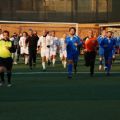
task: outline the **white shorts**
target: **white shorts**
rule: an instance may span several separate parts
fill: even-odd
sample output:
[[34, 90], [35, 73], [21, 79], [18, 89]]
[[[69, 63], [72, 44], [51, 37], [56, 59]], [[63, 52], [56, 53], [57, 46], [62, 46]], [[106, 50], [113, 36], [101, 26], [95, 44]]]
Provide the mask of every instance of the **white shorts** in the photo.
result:
[[24, 48], [25, 47], [21, 47], [21, 54], [29, 54], [28, 49], [28, 47]]
[[44, 57], [49, 58], [50, 57], [50, 53], [49, 49], [46, 49], [42, 50], [41, 48], [41, 57]]
[[67, 55], [67, 52], [66, 51], [62, 51], [61, 53], [60, 51], [60, 58], [61, 58], [65, 57], [66, 59]]
[[50, 56], [56, 56], [56, 51], [50, 51]]

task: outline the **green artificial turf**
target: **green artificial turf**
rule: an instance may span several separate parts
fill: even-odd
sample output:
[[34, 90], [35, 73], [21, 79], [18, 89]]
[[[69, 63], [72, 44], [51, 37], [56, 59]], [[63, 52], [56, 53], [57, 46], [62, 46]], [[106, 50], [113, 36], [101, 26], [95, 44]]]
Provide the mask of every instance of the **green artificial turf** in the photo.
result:
[[[73, 78], [71, 80], [67, 79], [67, 73], [52, 73], [29, 74], [23, 74], [22, 73], [33, 72], [41, 72], [42, 68], [38, 60], [37, 63], [37, 67], [30, 71], [29, 68], [21, 63], [13, 67], [13, 73], [20, 73], [22, 74], [14, 74], [12, 80], [13, 85], [10, 89], [5, 86], [0, 88], [0, 120], [120, 120], [120, 63], [119, 65], [120, 60], [119, 59], [112, 65], [112, 71], [119, 73], [114, 73], [108, 77], [103, 73], [98, 73], [93, 76], [95, 77], [90, 77], [88, 73], [80, 73], [76, 75], [73, 75]], [[53, 66], [48, 67], [47, 71], [58, 72], [64, 72], [68, 70], [64, 70], [58, 61], [55, 68], [51, 67]], [[83, 66], [84, 63], [82, 58], [79, 62], [79, 66], [78, 71], [83, 72], [89, 71], [89, 68]], [[99, 72], [98, 71], [98, 62], [97, 60], [95, 71]]]

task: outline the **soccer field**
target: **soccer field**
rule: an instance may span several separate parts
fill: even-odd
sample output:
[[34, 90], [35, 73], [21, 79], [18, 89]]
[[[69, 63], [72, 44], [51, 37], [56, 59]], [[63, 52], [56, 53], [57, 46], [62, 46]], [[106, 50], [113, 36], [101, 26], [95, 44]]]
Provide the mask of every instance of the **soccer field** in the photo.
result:
[[104, 73], [98, 73], [98, 61], [96, 62], [96, 66], [95, 71], [97, 72], [94, 77], [90, 77], [88, 72], [90, 68], [86, 68], [83, 64], [83, 58], [81, 58], [79, 62], [79, 72], [77, 75], [73, 75], [73, 77], [71, 80], [67, 79], [66, 69], [65, 71], [58, 60], [54, 69], [52, 66], [48, 67], [47, 72], [41, 72], [42, 70], [41, 64], [38, 62], [37, 66], [32, 71], [27, 68], [29, 67], [20, 63], [13, 68], [13, 85], [10, 89], [5, 86], [0, 88], [0, 120], [120, 120], [120, 61], [118, 58], [112, 67], [112, 72], [111, 76], [107, 77]]

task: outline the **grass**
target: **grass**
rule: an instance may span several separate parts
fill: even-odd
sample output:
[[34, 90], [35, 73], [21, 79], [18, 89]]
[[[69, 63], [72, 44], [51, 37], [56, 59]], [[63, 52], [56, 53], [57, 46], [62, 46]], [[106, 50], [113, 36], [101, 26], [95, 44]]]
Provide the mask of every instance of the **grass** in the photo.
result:
[[[120, 73], [115, 73], [108, 77], [103, 73], [95, 74], [95, 77], [89, 77], [89, 73], [83, 74], [81, 73], [76, 76], [74, 74], [72, 80], [68, 80], [66, 74], [52, 74], [48, 73], [44, 74], [33, 74], [29, 75], [25, 74], [24, 75], [14, 74], [13, 77], [13, 85], [10, 89], [5, 86], [0, 88], [0, 120], [120, 120]], [[18, 72], [31, 72], [29, 68], [21, 63], [13, 67], [15, 68], [12, 70], [17, 73]], [[54, 69], [52, 66], [47, 69], [47, 71], [58, 71], [56, 72], [67, 71], [62, 68], [60, 63], [58, 61], [56, 66]], [[79, 63], [79, 72], [85, 72], [90, 70], [83, 66], [83, 59], [81, 59]], [[119, 59], [114, 64], [112, 68], [112, 72], [120, 72]], [[35, 69], [32, 72], [36, 72], [41, 71], [42, 69], [40, 64], [39, 63]], [[96, 66], [95, 71], [98, 71], [98, 62], [96, 62]]]

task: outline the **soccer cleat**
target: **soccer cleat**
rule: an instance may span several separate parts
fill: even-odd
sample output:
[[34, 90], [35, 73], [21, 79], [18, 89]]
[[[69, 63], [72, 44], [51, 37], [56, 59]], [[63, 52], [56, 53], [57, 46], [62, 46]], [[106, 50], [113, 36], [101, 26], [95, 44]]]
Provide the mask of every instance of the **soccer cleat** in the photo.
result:
[[105, 65], [104, 70], [107, 71], [107, 67]]
[[0, 87], [4, 86], [3, 85], [3, 83], [0, 83]]
[[110, 73], [108, 73], [105, 75], [110, 76]]
[[12, 64], [17, 65], [17, 62], [15, 62]]
[[68, 75], [68, 79], [72, 79], [72, 75]]
[[12, 84], [8, 84], [7, 87], [12, 87]]
[[5, 82], [0, 82], [0, 87], [4, 86]]

